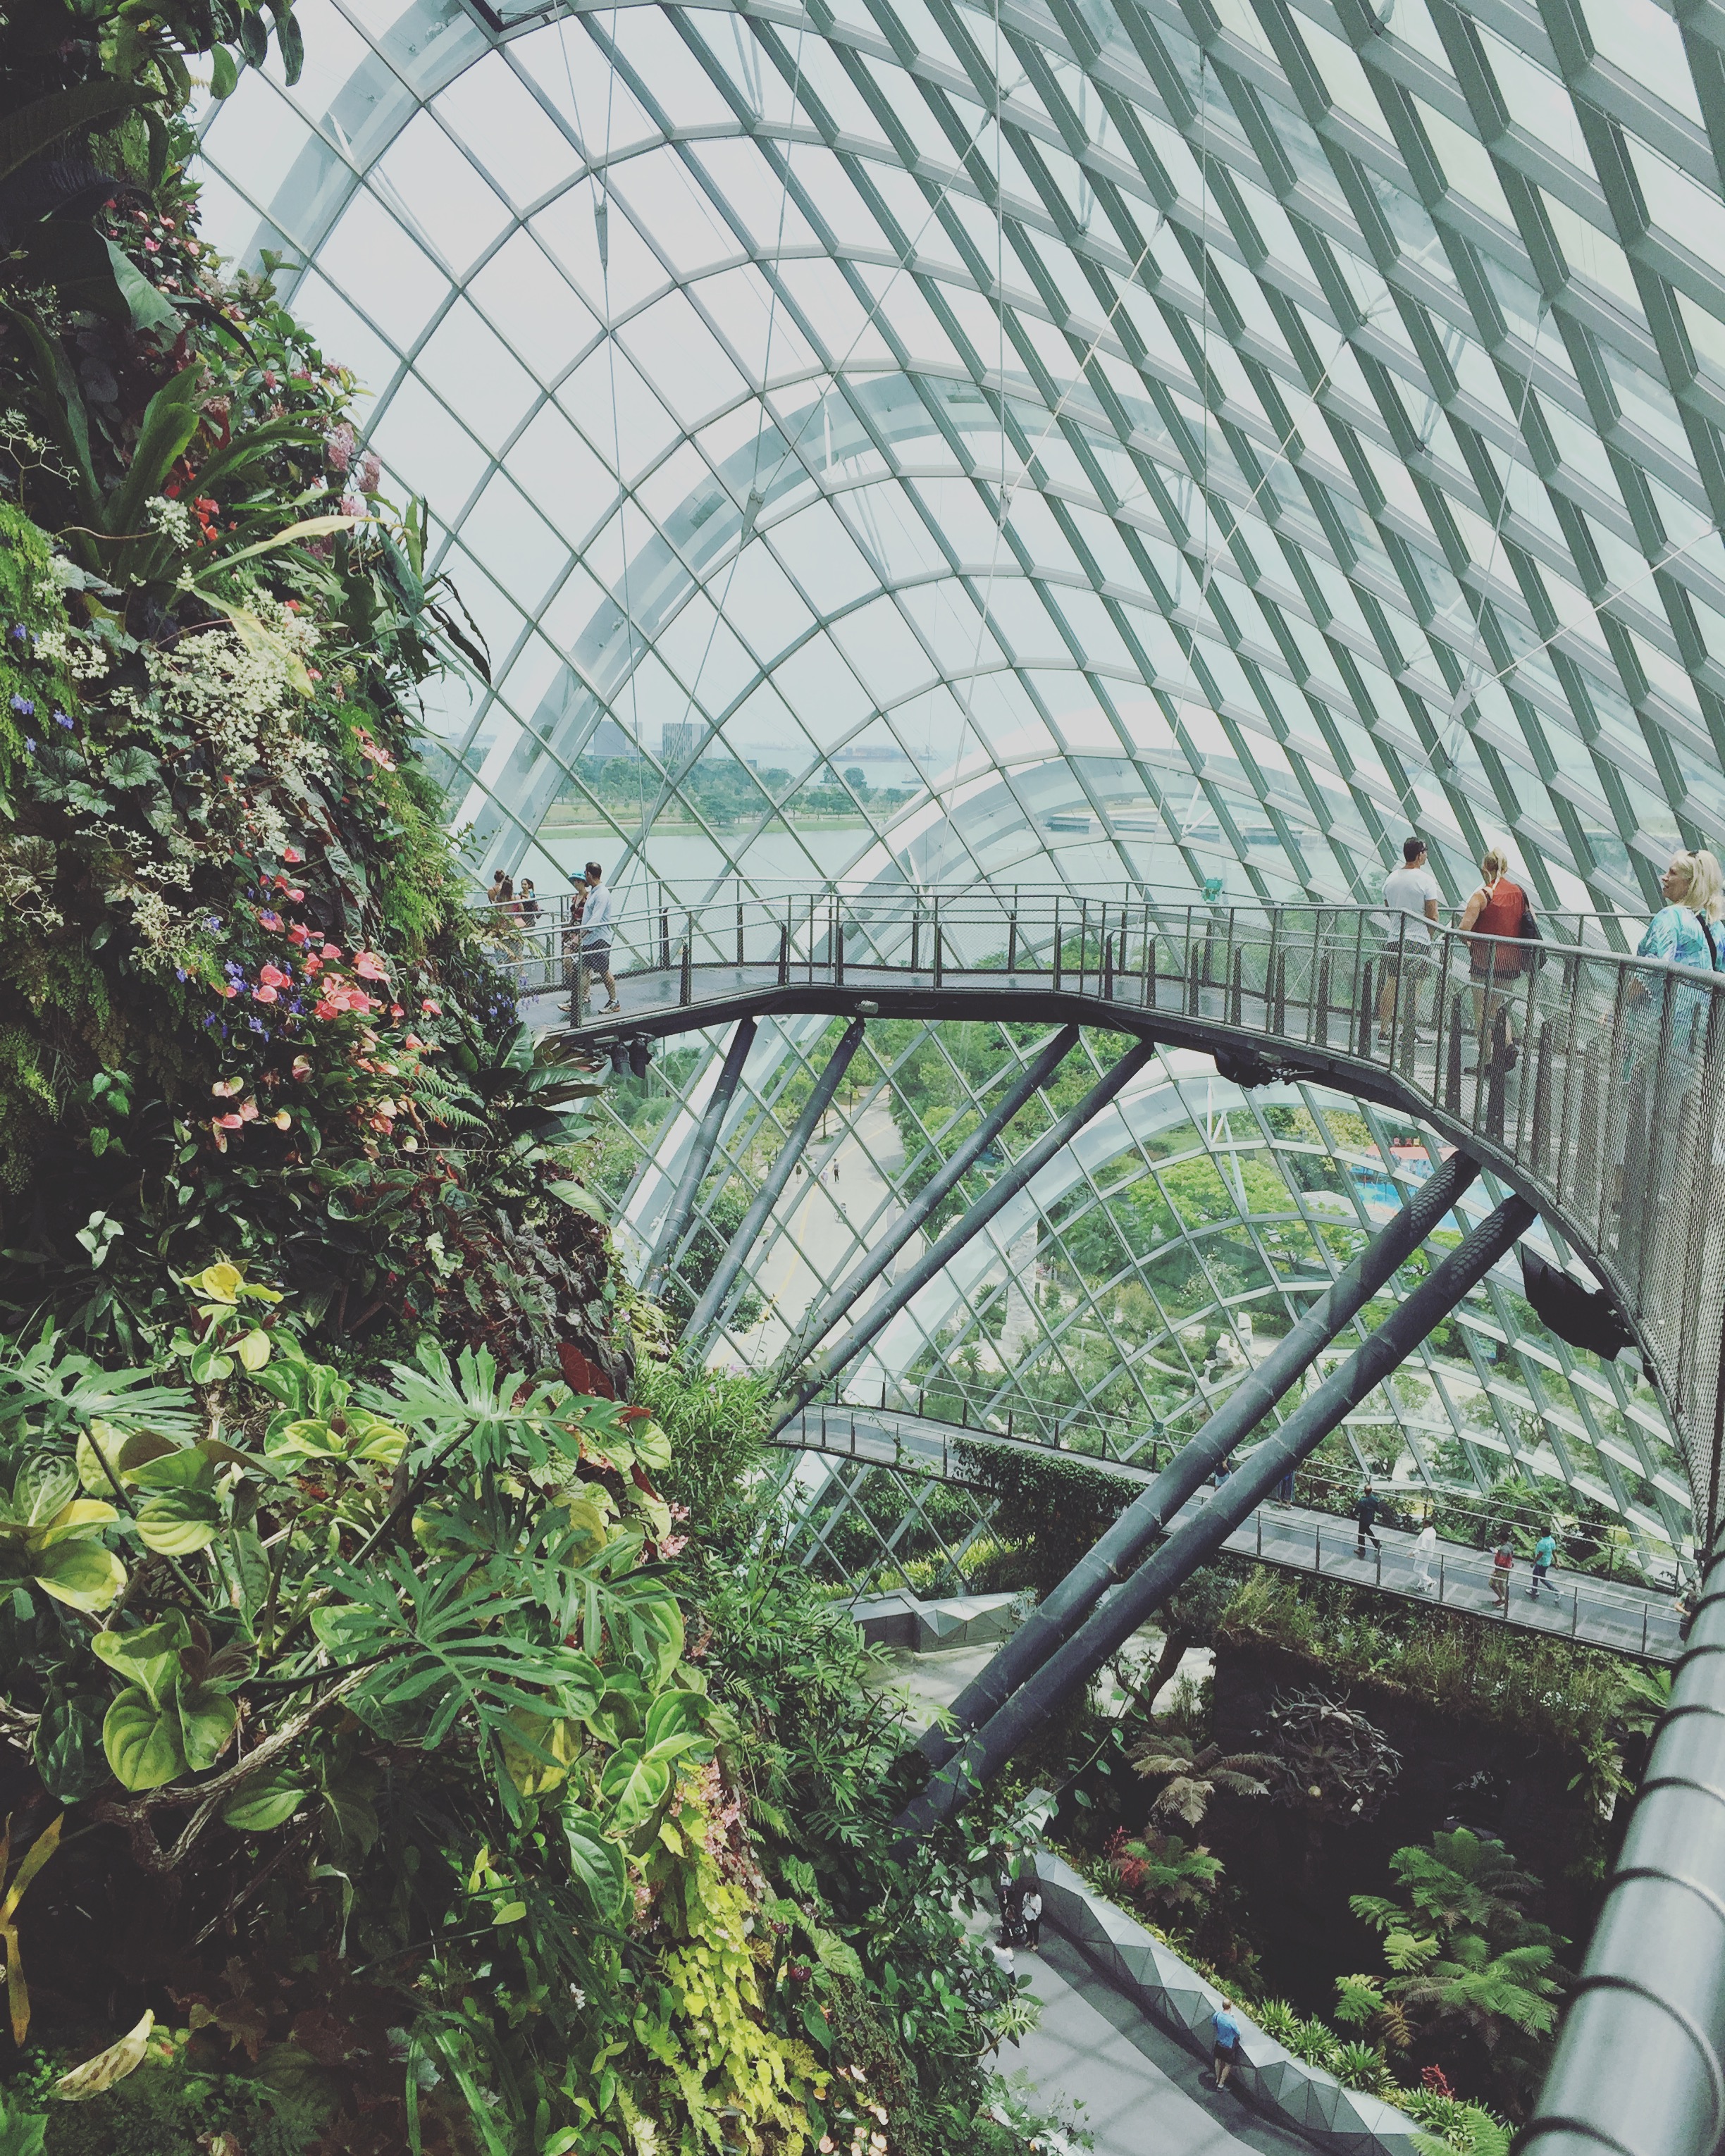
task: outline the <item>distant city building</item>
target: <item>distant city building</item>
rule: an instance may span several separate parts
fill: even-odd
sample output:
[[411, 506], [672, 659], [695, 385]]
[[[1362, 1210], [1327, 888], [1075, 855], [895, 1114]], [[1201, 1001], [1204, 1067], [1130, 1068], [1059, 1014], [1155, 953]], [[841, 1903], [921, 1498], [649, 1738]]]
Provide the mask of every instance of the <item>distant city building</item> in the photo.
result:
[[660, 761], [668, 769], [680, 766], [696, 752], [705, 731], [700, 722], [686, 721], [665, 725], [661, 732]]
[[634, 742], [618, 721], [608, 718], [600, 721], [589, 744], [588, 753], [599, 757], [634, 757], [639, 752]]

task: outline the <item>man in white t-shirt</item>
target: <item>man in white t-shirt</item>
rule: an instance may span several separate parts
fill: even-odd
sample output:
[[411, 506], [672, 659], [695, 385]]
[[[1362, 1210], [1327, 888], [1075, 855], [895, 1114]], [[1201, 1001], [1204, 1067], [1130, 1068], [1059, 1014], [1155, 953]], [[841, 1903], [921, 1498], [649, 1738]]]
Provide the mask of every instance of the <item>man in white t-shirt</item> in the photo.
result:
[[[1437, 923], [1440, 888], [1427, 865], [1427, 848], [1416, 835], [1404, 841], [1404, 865], [1384, 877], [1384, 902], [1391, 915], [1392, 939], [1384, 961], [1384, 978], [1378, 998], [1378, 1040], [1388, 1043], [1398, 992], [1398, 946], [1408, 991], [1407, 1020], [1417, 1028], [1420, 982], [1430, 969], [1431, 925]], [[1394, 916], [1405, 916], [1404, 934], [1403, 922]]]
[[609, 889], [603, 886], [603, 867], [598, 861], [589, 861], [585, 867], [585, 895], [581, 911], [581, 963], [589, 978], [598, 974], [603, 980], [609, 999], [603, 1009], [613, 1014], [620, 1009], [616, 984], [611, 971], [612, 927], [612, 896]]

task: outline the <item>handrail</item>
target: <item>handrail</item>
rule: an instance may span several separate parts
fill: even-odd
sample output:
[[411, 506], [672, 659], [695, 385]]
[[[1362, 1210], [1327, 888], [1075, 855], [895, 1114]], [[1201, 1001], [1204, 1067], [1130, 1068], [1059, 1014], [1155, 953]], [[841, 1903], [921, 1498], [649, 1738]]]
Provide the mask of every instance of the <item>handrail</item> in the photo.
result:
[[[909, 891], [850, 900], [824, 888], [767, 903], [735, 897], [700, 910], [622, 910], [609, 925], [611, 968], [623, 985], [624, 1014], [587, 1026], [584, 1038], [620, 1040], [650, 1018], [649, 1031], [679, 1030], [772, 999], [857, 1013], [877, 992], [923, 1015], [947, 1015], [985, 993], [991, 1005], [1048, 998], [1050, 1012], [1244, 1057], [1248, 1083], [1280, 1069], [1387, 1097], [1487, 1162], [1553, 1219], [1611, 1291], [1646, 1350], [1684, 1454], [1702, 1548], [1719, 1517], [1725, 1274], [1725, 979], [1672, 964], [1548, 939], [1538, 946], [1449, 930], [1372, 907], [1071, 901], [1065, 894], [922, 897]], [[586, 973], [572, 935], [568, 965], [578, 998]]]

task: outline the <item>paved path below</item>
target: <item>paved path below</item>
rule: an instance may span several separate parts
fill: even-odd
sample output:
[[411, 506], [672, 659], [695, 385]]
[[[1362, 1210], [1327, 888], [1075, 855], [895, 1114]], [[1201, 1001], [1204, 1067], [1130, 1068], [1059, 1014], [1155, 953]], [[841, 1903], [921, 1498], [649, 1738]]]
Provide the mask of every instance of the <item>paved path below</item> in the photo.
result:
[[1094, 2156], [1311, 2156], [1315, 2143], [1259, 2118], [1235, 2097], [1210, 2088], [1202, 2064], [1101, 1982], [1067, 1942], [1045, 1934], [1040, 1953], [1019, 1953], [1017, 1964], [1043, 2004], [1042, 2024], [1020, 2043], [1003, 2047], [998, 2065], [1008, 2076], [1023, 2071], [1045, 2102], [1074, 2098], [1086, 2106], [1079, 2123], [1094, 2136]]

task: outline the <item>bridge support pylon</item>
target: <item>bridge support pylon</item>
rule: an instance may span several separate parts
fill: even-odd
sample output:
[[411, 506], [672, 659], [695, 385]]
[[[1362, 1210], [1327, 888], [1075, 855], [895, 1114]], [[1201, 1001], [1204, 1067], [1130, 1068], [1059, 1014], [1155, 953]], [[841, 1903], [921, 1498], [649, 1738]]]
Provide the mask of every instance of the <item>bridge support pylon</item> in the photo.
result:
[[1396, 1270], [1442, 1222], [1479, 1173], [1478, 1163], [1457, 1151], [1424, 1183], [1259, 1365], [1249, 1372], [1219, 1408], [1026, 1620], [952, 1704], [949, 1722], [925, 1732], [919, 1748], [933, 1768], [941, 1766], [958, 1749], [964, 1733], [981, 1725], [1080, 1625], [1106, 1591], [1126, 1578], [1163, 1533], [1166, 1523], [1227, 1458]]
[[1082, 1688], [1124, 1643], [1221, 1545], [1277, 1485], [1451, 1312], [1533, 1223], [1535, 1211], [1522, 1199], [1512, 1196], [1439, 1263], [1390, 1317], [1230, 1476], [1200, 1512], [1178, 1527], [1029, 1677], [960, 1748], [894, 1823], [907, 1844], [958, 1811], [1063, 1702]]

